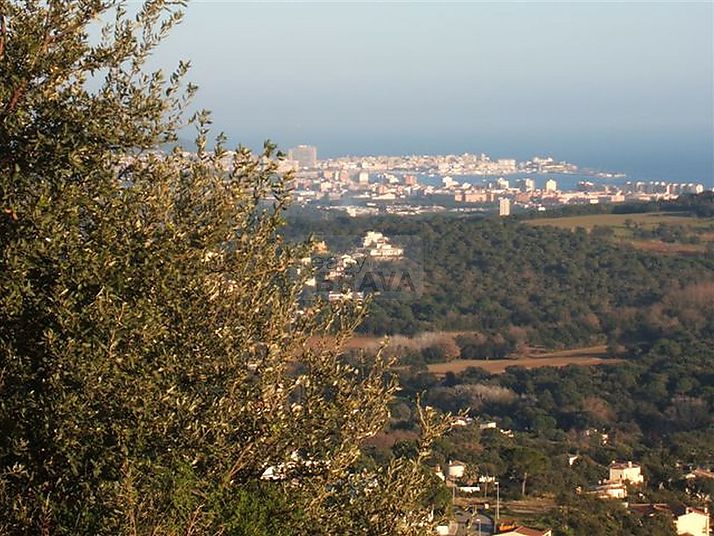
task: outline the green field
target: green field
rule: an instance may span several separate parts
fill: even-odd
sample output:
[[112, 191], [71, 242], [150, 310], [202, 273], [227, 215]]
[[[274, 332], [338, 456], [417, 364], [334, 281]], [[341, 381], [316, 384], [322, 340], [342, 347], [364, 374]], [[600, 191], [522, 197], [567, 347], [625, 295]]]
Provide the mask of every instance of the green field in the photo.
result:
[[[695, 254], [705, 252], [714, 242], [714, 218], [698, 218], [682, 212], [652, 212], [635, 214], [599, 214], [528, 220], [524, 223], [535, 226], [549, 226], [572, 230], [579, 228], [591, 231], [596, 227], [606, 227], [612, 229], [612, 237], [616, 240], [629, 243], [640, 249], [661, 253], [682, 254]], [[646, 239], [635, 235], [637, 230], [653, 230], [663, 226], [681, 229], [688, 236], [697, 236], [699, 240], [697, 244], [676, 240], [665, 241], [657, 238]]]
[[627, 221], [645, 227], [655, 227], [661, 224], [690, 226], [700, 228], [707, 228], [714, 223], [714, 218], [696, 218], [683, 213], [649, 212], [651, 213], [627, 214], [603, 214], [576, 216], [557, 218], [545, 218], [529, 220], [525, 223], [538, 226], [545, 225], [573, 229], [581, 227], [589, 230], [596, 226], [604, 226], [628, 230]]

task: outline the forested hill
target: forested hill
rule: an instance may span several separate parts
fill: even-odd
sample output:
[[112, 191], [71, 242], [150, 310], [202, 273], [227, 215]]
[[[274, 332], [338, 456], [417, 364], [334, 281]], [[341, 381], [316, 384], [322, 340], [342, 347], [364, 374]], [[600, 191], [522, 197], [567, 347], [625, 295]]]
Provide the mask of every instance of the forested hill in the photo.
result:
[[[361, 329], [370, 333], [404, 333], [445, 330], [461, 333], [409, 338], [393, 337], [401, 390], [392, 406], [390, 427], [368, 446], [369, 457], [381, 462], [417, 449], [418, 418], [409, 408], [419, 393], [428, 405], [444, 412], [465, 412], [476, 421], [471, 426], [455, 427], [435, 444], [434, 460], [444, 468], [455, 458], [479, 475], [497, 475], [502, 498], [556, 503], [547, 513], [525, 515], [515, 507], [504, 515], [553, 529], [554, 535], [674, 535], [671, 520], [640, 519], [627, 513], [617, 501], [598, 501], [585, 492], [607, 477], [611, 460], [631, 460], [642, 465], [646, 483], [631, 495], [641, 502], [675, 502], [702, 506], [714, 489], [711, 479], [685, 477], [693, 467], [711, 469], [714, 462], [713, 430], [714, 386], [714, 257], [707, 248], [696, 255], [668, 255], [640, 250], [600, 233], [521, 223], [515, 219], [440, 216], [412, 217], [345, 218], [335, 217], [292, 221], [289, 230], [293, 238], [311, 231], [333, 248], [357, 243], [368, 229], [382, 232], [425, 268], [423, 294], [400, 299], [377, 297]], [[490, 372], [486, 358], [533, 353], [533, 346], [573, 348], [607, 341], [619, 359], [596, 367], [577, 366], [528, 368], [518, 360], [501, 372]], [[406, 342], [429, 340], [420, 348]], [[408, 247], [421, 240], [421, 250]], [[493, 422], [495, 429], [476, 426]]]
[[687, 322], [687, 331], [712, 328], [712, 315], [702, 313], [702, 303], [714, 301], [714, 257], [707, 255], [691, 257], [660, 255], [641, 251], [590, 235], [583, 230], [573, 232], [549, 227], [534, 227], [510, 220], [438, 216], [412, 218], [387, 216], [375, 218], [332, 218], [318, 221], [294, 220], [289, 227], [294, 238], [309, 232], [328, 238], [338, 236], [352, 237], [355, 244], [368, 229], [383, 232], [398, 246], [400, 235], [416, 236], [422, 245], [421, 250], [411, 251], [407, 248], [406, 255], [424, 266], [423, 292], [394, 299], [375, 299], [371, 314], [360, 329], [369, 333], [413, 333], [430, 330], [472, 331], [489, 336], [496, 334], [506, 350], [522, 343], [552, 347], [561, 347], [606, 340], [632, 341], [653, 338], [676, 331], [683, 321]]

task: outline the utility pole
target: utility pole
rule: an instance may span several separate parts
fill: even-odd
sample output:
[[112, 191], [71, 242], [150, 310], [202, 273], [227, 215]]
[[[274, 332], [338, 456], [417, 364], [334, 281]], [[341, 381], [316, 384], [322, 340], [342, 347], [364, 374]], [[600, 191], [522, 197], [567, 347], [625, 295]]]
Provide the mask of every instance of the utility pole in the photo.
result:
[[496, 480], [495, 484], [496, 488], [496, 511], [495, 516], [496, 522], [497, 524], [500, 518], [500, 482]]

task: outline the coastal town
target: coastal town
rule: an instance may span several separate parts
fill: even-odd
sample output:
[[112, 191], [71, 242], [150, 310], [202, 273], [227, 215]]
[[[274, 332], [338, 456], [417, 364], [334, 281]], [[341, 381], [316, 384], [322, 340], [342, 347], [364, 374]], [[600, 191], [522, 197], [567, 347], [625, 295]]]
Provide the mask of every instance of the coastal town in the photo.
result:
[[683, 183], [660, 180], [630, 180], [623, 174], [580, 169], [577, 165], [549, 157], [534, 157], [526, 162], [513, 159], [494, 159], [485, 154], [346, 157], [318, 160], [316, 146], [301, 145], [289, 150], [286, 158], [280, 162], [280, 171], [293, 171], [295, 180], [292, 195], [297, 205], [341, 211], [353, 216], [383, 213], [405, 215], [429, 212], [496, 212], [505, 217], [516, 211], [529, 210], [543, 211], [565, 205], [632, 202], [673, 199], [684, 193], [702, 193], [706, 185], [695, 181]]

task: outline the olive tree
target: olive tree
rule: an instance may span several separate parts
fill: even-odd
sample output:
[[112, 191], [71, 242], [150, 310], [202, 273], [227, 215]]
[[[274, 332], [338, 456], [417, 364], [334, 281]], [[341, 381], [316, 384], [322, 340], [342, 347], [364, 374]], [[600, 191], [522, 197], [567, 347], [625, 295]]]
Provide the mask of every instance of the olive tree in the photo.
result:
[[[431, 526], [424, 500], [430, 480], [423, 467], [430, 442], [445, 427], [429, 408], [421, 410], [423, 441], [416, 457], [371, 470], [360, 468], [361, 444], [384, 426], [396, 384], [382, 353], [365, 365], [346, 360], [341, 349], [366, 312], [360, 304], [331, 305], [300, 300], [308, 272], [300, 260], [309, 254], [310, 244], [287, 244], [281, 238], [282, 214], [290, 199], [290, 176], [278, 173], [275, 148], [268, 143], [259, 155], [241, 147], [227, 152], [220, 135], [210, 151], [207, 111], [183, 119], [195, 87], [184, 82], [189, 65], [182, 62], [171, 76], [144, 70], [147, 57], [181, 16], [181, 3], [149, 0], [132, 17], [114, 0], [0, 0], [0, 534], [422, 534]], [[198, 129], [194, 151], [159, 151], [162, 143], [174, 141], [186, 121]]]

